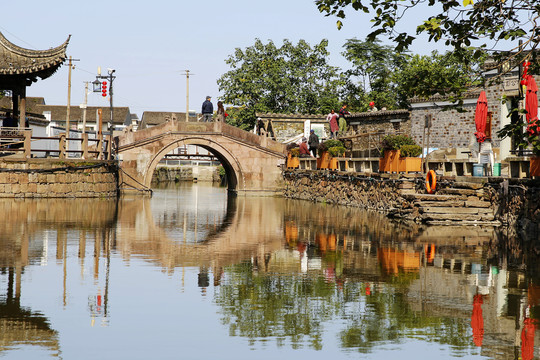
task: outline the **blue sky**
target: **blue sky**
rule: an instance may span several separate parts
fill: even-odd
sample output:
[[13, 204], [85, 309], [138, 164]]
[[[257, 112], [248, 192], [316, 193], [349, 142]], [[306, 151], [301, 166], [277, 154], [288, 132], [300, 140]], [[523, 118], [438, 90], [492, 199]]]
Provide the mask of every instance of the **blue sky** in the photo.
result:
[[[186, 111], [186, 82], [183, 70], [189, 69], [193, 75], [190, 79], [190, 108], [199, 111], [205, 95], [211, 95], [215, 104], [219, 96], [216, 80], [228, 70], [225, 60], [237, 47], [243, 48], [253, 45], [255, 38], [280, 44], [284, 38], [295, 43], [302, 38], [312, 45], [324, 38], [328, 38], [331, 64], [345, 69], [347, 63], [340, 54], [345, 40], [351, 38], [363, 39], [370, 31], [369, 16], [350, 11], [342, 30], [337, 30], [334, 18], [324, 17], [317, 9], [313, 0], [289, 0], [255, 1], [241, 0], [173, 1], [167, 0], [139, 1], [96, 0], [87, 2], [27, 0], [22, 2], [11, 1], [4, 5], [4, 14], [0, 30], [10, 41], [21, 47], [40, 50], [60, 45], [71, 34], [67, 55], [77, 59], [72, 75], [71, 106], [78, 106], [84, 100], [84, 81], [94, 81], [98, 65], [104, 73], [108, 67], [116, 69], [116, 79], [114, 83], [114, 106], [129, 106], [132, 112], [142, 116], [143, 111]], [[48, 105], [67, 105], [68, 67], [63, 65], [52, 77], [27, 87], [27, 96], [43, 96]], [[92, 106], [108, 106], [108, 100], [98, 93], [88, 95], [88, 104]], [[436, 47], [418, 44], [412, 51], [427, 54]]]

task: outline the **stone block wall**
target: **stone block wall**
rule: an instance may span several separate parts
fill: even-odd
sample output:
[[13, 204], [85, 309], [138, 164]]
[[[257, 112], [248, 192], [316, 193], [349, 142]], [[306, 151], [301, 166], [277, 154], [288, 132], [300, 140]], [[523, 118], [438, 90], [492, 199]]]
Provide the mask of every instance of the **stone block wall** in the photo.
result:
[[6, 160], [0, 161], [0, 197], [9, 198], [77, 198], [116, 197], [118, 190], [118, 167], [116, 162], [110, 161], [67, 160], [49, 159]]
[[[464, 112], [459, 112], [456, 110], [444, 110], [443, 106], [450, 105], [445, 98], [440, 97], [434, 98], [424, 102], [416, 101], [412, 101], [411, 118], [412, 122], [411, 135], [417, 142], [421, 144], [424, 130], [425, 116], [432, 115], [432, 126], [430, 132], [430, 147], [435, 148], [468, 148], [476, 130], [475, 119], [476, 102], [480, 93], [481, 89], [477, 90], [468, 92], [465, 96], [463, 108]], [[508, 106], [502, 103], [502, 95], [511, 96], [517, 95], [514, 92], [504, 88], [504, 84], [500, 83], [495, 83], [485, 88], [488, 106], [488, 111], [492, 113], [491, 133], [493, 148], [500, 147], [500, 140], [497, 136], [497, 132], [501, 127], [501, 118], [502, 106]]]
[[[465, 112], [461, 113], [455, 110], [442, 111], [440, 108], [436, 108], [429, 106], [414, 109], [411, 113], [411, 137], [419, 144], [423, 144], [425, 117], [427, 115], [431, 115], [432, 119], [429, 138], [429, 147], [441, 149], [446, 148], [468, 148], [472, 137], [476, 130], [474, 118], [475, 115], [476, 103], [464, 105]], [[426, 142], [427, 140], [427, 130], [426, 132]]]
[[[379, 211], [397, 218], [413, 220], [417, 222], [423, 217], [422, 213], [427, 210], [418, 207], [419, 200], [425, 192], [423, 178], [402, 178], [377, 174], [363, 176], [357, 173], [328, 173], [297, 170], [284, 172], [285, 185], [284, 194], [287, 198], [350, 206]], [[455, 202], [447, 213], [459, 220], [459, 214], [477, 206], [492, 210], [495, 222], [503, 226], [509, 234], [520, 234], [525, 238], [540, 238], [540, 181], [527, 179], [511, 179], [491, 178], [484, 181], [470, 183], [448, 177], [441, 180], [441, 188], [437, 191]], [[427, 195], [428, 207], [436, 199]], [[463, 205], [455, 205], [461, 201]]]
[[219, 182], [220, 180], [216, 166], [185, 165], [183, 166], [158, 166], [153, 174], [152, 183], [169, 182], [192, 181], [194, 180], [206, 182]]

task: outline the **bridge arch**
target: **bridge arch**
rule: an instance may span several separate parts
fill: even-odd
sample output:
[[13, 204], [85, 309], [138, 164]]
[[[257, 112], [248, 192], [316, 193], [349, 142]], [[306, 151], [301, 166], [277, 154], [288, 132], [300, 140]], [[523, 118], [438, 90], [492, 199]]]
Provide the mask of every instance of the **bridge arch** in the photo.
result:
[[153, 174], [158, 164], [165, 156], [173, 150], [185, 145], [197, 145], [207, 150], [218, 158], [225, 170], [228, 184], [228, 191], [236, 191], [244, 188], [244, 177], [242, 174], [242, 166], [238, 159], [227, 149], [215, 141], [210, 139], [198, 136], [186, 136], [185, 138], [173, 139], [154, 155], [150, 161], [144, 175], [144, 185], [150, 189]]
[[196, 145], [208, 150], [217, 157], [224, 167], [229, 185], [229, 189], [245, 195], [251, 194], [262, 195], [274, 195], [282, 192], [283, 180], [281, 170], [286, 158], [286, 149], [284, 145], [262, 136], [247, 132], [222, 122], [202, 123], [168, 121], [160, 125], [136, 131], [125, 131], [115, 139], [116, 148], [120, 167], [119, 191], [123, 193], [151, 193], [151, 183], [152, 175], [159, 162], [166, 154], [183, 145]]

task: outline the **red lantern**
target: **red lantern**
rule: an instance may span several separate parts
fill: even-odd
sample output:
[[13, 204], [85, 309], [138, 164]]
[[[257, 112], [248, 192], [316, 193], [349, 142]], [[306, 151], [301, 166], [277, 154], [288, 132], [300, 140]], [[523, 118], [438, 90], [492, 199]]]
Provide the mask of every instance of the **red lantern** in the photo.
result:
[[105, 97], [107, 96], [107, 83], [108, 82], [104, 81], [102, 83], [102, 96]]
[[374, 107], [375, 104], [372, 100], [369, 104], [370, 107]]

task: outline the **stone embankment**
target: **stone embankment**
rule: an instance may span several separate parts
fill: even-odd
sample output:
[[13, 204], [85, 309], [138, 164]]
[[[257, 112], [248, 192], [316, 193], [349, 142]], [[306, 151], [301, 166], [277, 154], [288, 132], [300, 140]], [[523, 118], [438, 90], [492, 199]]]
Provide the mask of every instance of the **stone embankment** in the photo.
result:
[[116, 197], [118, 192], [118, 167], [115, 161], [90, 160], [29, 159], [25, 160], [11, 160], [5, 159], [0, 161], [0, 197], [9, 198], [77, 198]]
[[311, 171], [307, 170], [292, 170], [284, 172], [285, 186], [284, 195], [290, 198], [365, 208], [385, 212], [391, 217], [435, 225], [482, 225], [499, 226], [503, 225], [514, 226], [523, 231], [540, 231], [540, 182], [534, 180], [516, 179], [507, 179], [499, 177], [439, 177], [436, 194], [426, 194], [424, 176], [416, 175]]
[[155, 169], [152, 179], [152, 183], [191, 181], [197, 181], [220, 182], [220, 178], [216, 166], [185, 165], [183, 166], [160, 166]]

